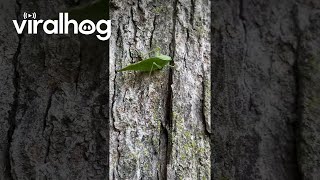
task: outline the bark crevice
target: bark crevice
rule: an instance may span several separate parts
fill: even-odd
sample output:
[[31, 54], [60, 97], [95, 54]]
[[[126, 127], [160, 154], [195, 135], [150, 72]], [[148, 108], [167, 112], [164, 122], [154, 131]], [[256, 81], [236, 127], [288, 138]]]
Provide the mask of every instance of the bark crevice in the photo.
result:
[[[46, 108], [44, 117], [43, 122], [43, 135], [45, 131], [47, 126], [49, 112], [51, 108], [52, 104], [52, 100], [53, 96], [57, 90], [58, 89], [54, 89], [50, 92]], [[52, 126], [52, 128], [48, 136], [47, 141], [46, 150], [45, 152], [44, 163], [46, 163], [49, 156], [51, 145], [51, 135], [53, 131], [54, 127], [53, 128], [53, 124], [51, 124]]]
[[[11, 145], [13, 141], [13, 135], [16, 128], [16, 118], [18, 110], [19, 104], [19, 98], [20, 80], [20, 76], [18, 68], [19, 62], [19, 56], [21, 52], [23, 33], [18, 35], [18, 45], [12, 61], [14, 74], [13, 72], [13, 84], [15, 91], [13, 94], [13, 98], [14, 100], [11, 106], [11, 110], [9, 112], [8, 120], [9, 128], [7, 134], [7, 140], [8, 138], [7, 145], [7, 151], [6, 160], [5, 167], [6, 165], [5, 172], [5, 173], [8, 179], [14, 179], [14, 175], [12, 173], [12, 165], [13, 167], [12, 161], [13, 163], [11, 152], [10, 154]], [[21, 9], [22, 6], [20, 1], [17, 0], [16, 3], [17, 8], [16, 10], [16, 14], [17, 20], [20, 15]]]
[[153, 28], [151, 32], [150, 41], [150, 45], [149, 45], [151, 49], [153, 44], [153, 39], [154, 33], [156, 29], [156, 25], [157, 15], [154, 16], [153, 24]]
[[44, 162], [45, 163], [47, 163], [48, 158], [50, 153], [51, 143], [51, 135], [53, 131], [54, 127], [52, 127], [52, 130], [51, 130], [49, 135], [48, 136], [47, 144], [45, 153]]
[[297, 168], [296, 175], [297, 175], [297, 179], [303, 179], [303, 176], [300, 168], [299, 159], [299, 154], [300, 132], [300, 128], [299, 128], [303, 118], [302, 115], [302, 105], [303, 95], [301, 87], [301, 78], [302, 74], [300, 72], [299, 64], [301, 53], [302, 48], [301, 46], [302, 32], [299, 26], [298, 11], [298, 5], [296, 4], [293, 8], [292, 14], [293, 24], [294, 22], [296, 41], [296, 47], [292, 46], [294, 54], [293, 74], [294, 76], [295, 86], [296, 90], [295, 91], [295, 108], [296, 118], [294, 123], [293, 121], [293, 129], [295, 137], [295, 153], [294, 151], [296, 158], [295, 163]]
[[134, 15], [133, 8], [135, 7], [131, 7], [130, 11], [131, 19], [133, 25], [133, 29], [134, 33], [132, 34], [134, 34], [134, 38], [133, 38], [136, 43], [137, 31], [137, 26], [138, 28], [136, 21], [134, 19]]
[[[113, 83], [113, 92], [111, 105], [110, 116], [112, 120], [112, 127], [114, 132], [118, 133], [117, 138], [117, 148], [116, 146], [117, 155], [116, 166], [113, 168], [115, 168], [115, 172], [117, 172], [120, 177], [120, 175], [118, 170], [118, 166], [120, 162], [120, 158], [121, 152], [119, 151], [120, 143], [119, 137], [121, 132], [120, 130], [116, 128], [115, 123], [115, 117], [113, 109], [115, 107], [116, 95], [116, 83]], [[121, 33], [120, 26], [117, 31], [117, 37], [116, 43], [118, 43], [118, 42], [122, 36], [121, 37]], [[115, 62], [114, 67], [115, 73], [113, 81], [114, 82], [116, 81], [117, 75], [116, 71], [117, 67]], [[113, 173], [113, 178], [116, 177], [118, 177], [114, 174]], [[132, 9], [131, 10], [132, 12]]]
[[247, 31], [246, 20], [244, 13], [244, 0], [240, 0], [239, 5], [239, 18], [241, 21], [243, 27], [244, 33], [244, 54], [242, 60], [244, 62], [247, 56], [248, 50], [247, 33], [248, 35]]
[[55, 89], [51, 91], [49, 95], [49, 98], [48, 99], [46, 108], [43, 120], [43, 134], [45, 130], [47, 125], [47, 120], [48, 116], [52, 103], [52, 98], [56, 91], [56, 89]]
[[[169, 71], [167, 87], [168, 91], [166, 99], [165, 122], [161, 122], [160, 131], [160, 158], [162, 158], [160, 161], [160, 179], [167, 179], [168, 167], [167, 167], [170, 162], [172, 150], [172, 129], [173, 125], [172, 108], [172, 93], [173, 95], [172, 89], [173, 79], [174, 73], [173, 75], [173, 71], [170, 67]], [[177, 16], [177, 10], [178, 0], [175, 0], [173, 6], [173, 17], [172, 40], [170, 44], [170, 55], [173, 59], [170, 63], [171, 66], [174, 66], [175, 48], [176, 44], [175, 39], [176, 26]]]
[[[211, 140], [211, 134], [212, 136], [211, 130], [209, 130], [206, 119], [205, 108], [206, 108], [205, 99], [206, 98], [205, 95], [205, 84], [203, 80], [202, 85], [202, 91], [203, 97], [201, 105], [202, 105], [201, 110], [202, 122], [205, 135], [207, 137]], [[210, 147], [211, 145], [213, 143], [210, 143]]]
[[80, 43], [80, 48], [79, 59], [79, 63], [76, 76], [75, 80], [76, 92], [78, 89], [80, 79], [82, 64], [82, 58], [81, 43], [81, 39], [79, 43]]

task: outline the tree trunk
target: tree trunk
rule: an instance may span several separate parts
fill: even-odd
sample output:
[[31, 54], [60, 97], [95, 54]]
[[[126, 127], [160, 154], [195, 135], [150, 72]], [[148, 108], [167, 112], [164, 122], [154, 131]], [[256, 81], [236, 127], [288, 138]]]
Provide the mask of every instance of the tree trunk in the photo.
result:
[[30, 35], [26, 34], [18, 36], [11, 21], [17, 19], [21, 20], [24, 12], [35, 12], [44, 20], [56, 17], [58, 13], [74, 5], [61, 1], [52, 1], [48, 2], [36, 1], [16, 1], [7, 0], [1, 2], [1, 21], [3, 30], [1, 30], [1, 54], [5, 54], [1, 59], [1, 109], [1, 146], [0, 179], [85, 179], [103, 179], [108, 176], [108, 139], [108, 73], [107, 44], [100, 41], [94, 36], [85, 37], [74, 35], [46, 35], [40, 30], [38, 35]]
[[212, 137], [213, 146], [212, 151], [212, 167], [213, 179], [318, 179], [320, 171], [319, 154], [319, 127], [320, 123], [319, 118], [319, 69], [319, 30], [320, 21], [319, 10], [320, 4], [318, 0], [304, 1], [279, 1], [275, 0], [265, 1], [258, 1], [237, 0], [233, 1], [212, 1], [212, 47], [213, 71], [212, 82], [213, 86]]
[[[213, 179], [217, 180], [238, 179], [297, 179], [316, 180], [320, 175], [320, 50], [320, 2], [316, 0], [271, 0], [267, 1], [226, 0], [144, 0], [110, 1], [110, 14], [112, 21], [112, 35], [109, 44], [98, 40], [95, 36], [65, 35], [47, 35], [40, 31], [38, 35], [17, 35], [11, 20], [22, 19], [23, 12], [36, 12], [41, 19], [50, 19], [69, 8], [90, 2], [88, 0], [24, 1], [1, 0], [0, 5], [0, 122], [0, 180], [51, 179]], [[139, 52], [145, 53], [157, 47], [161, 47], [161, 53], [173, 57], [172, 66], [150, 73], [116, 71], [131, 63], [139, 61]]]
[[[163, 2], [157, 1], [134, 1], [112, 1], [110, 12], [113, 22], [113, 29], [114, 35], [111, 39], [110, 45], [111, 101], [111, 146], [110, 159], [111, 179], [166, 179], [187, 179], [210, 179], [210, 141], [206, 127], [210, 125], [210, 40], [209, 36], [210, 24], [210, 5], [208, 0], [194, 1], [185, 0], [181, 1], [172, 0]], [[150, 75], [148, 73], [130, 72], [118, 73], [114, 71], [138, 60], [135, 51], [147, 52], [159, 46], [163, 54], [170, 55], [173, 59], [174, 68], [165, 68]]]

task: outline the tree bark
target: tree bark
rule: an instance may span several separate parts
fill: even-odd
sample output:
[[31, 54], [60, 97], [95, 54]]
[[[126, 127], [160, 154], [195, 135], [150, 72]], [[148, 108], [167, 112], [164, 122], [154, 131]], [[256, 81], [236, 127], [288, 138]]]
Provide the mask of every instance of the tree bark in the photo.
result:
[[1, 41], [1, 54], [5, 54], [1, 59], [1, 125], [1, 144], [0, 179], [8, 180], [13, 179], [100, 179], [107, 177], [108, 171], [108, 105], [108, 75], [107, 44], [100, 41], [94, 36], [86, 37], [74, 35], [46, 35], [40, 30], [38, 35], [29, 35], [25, 33], [18, 36], [11, 21], [15, 19], [21, 20], [24, 12], [36, 12], [41, 19], [50, 19], [72, 6], [63, 1], [46, 2], [36, 1], [7, 1], [1, 1], [1, 16], [2, 20]]
[[317, 100], [319, 96], [319, 83], [315, 83], [319, 78], [319, 72], [317, 68], [320, 60], [318, 55], [319, 51], [319, 1], [252, 1], [242, 0], [240, 1], [214, 1], [212, 9], [212, 44], [213, 72], [212, 81], [213, 87], [212, 91], [213, 97], [212, 105], [213, 109], [212, 130], [213, 134], [212, 167], [213, 179], [317, 179], [320, 173], [319, 154], [319, 105]]
[[[210, 122], [210, 72], [210, 40], [209, 36], [210, 24], [210, 6], [209, 1], [177, 1], [112, 1], [110, 14], [113, 20], [113, 29], [114, 35], [111, 39], [110, 49], [111, 97], [111, 127], [111, 165], [110, 179], [158, 179], [177, 179], [198, 179], [210, 179], [210, 142], [206, 127]], [[159, 46], [163, 54], [170, 55], [173, 59], [174, 68], [168, 68], [152, 73], [150, 77], [148, 73], [130, 72], [118, 73], [114, 71], [121, 68], [128, 64], [139, 60], [135, 54], [135, 50], [146, 52]]]
[[319, 137], [320, 129], [320, 86], [319, 82], [320, 78], [320, 13], [320, 1], [307, 1], [305, 2], [300, 2], [296, 8], [296, 23], [298, 43], [297, 44], [297, 58], [298, 84], [297, 88], [299, 93], [298, 100], [298, 107], [297, 111], [298, 115], [298, 123], [297, 129], [299, 133], [298, 155], [298, 160], [303, 179], [318, 179], [320, 176], [320, 135]]

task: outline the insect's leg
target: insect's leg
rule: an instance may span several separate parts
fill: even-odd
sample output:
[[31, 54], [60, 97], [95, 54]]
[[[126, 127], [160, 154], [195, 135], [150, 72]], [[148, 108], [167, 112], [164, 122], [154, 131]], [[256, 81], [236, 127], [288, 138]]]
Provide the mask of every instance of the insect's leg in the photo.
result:
[[151, 67], [151, 69], [149, 73], [149, 77], [151, 76], [151, 72], [155, 69], [152, 68], [155, 66], [159, 68], [157, 69], [159, 69], [163, 68], [154, 62], [153, 63]]
[[159, 69], [163, 68], [154, 62], [153, 63], [157, 68], [158, 66], [158, 70]]
[[154, 62], [151, 67], [151, 69], [149, 73], [149, 78], [150, 78], [153, 68], [154, 64]]
[[174, 68], [175, 66], [168, 64], [165, 66], [171, 67], [169, 68]]

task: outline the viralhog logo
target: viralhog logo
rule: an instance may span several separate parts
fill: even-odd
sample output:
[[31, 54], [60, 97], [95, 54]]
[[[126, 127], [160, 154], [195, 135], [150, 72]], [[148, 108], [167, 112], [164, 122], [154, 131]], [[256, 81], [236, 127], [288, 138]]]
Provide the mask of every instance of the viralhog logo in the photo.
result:
[[41, 19], [36, 21], [36, 13], [29, 14], [24, 12], [23, 16], [24, 20], [23, 19], [20, 25], [19, 25], [16, 19], [12, 21], [18, 34], [22, 34], [27, 23], [27, 34], [38, 34], [38, 27], [42, 27], [43, 31], [47, 34], [69, 34], [69, 26], [72, 25], [74, 34], [81, 34], [88, 35], [93, 34], [97, 32], [98, 33], [97, 38], [100, 40], [105, 41], [109, 39], [111, 35], [111, 20], [99, 20], [96, 25], [93, 21], [86, 19], [79, 23], [73, 19], [69, 20], [69, 16], [68, 13], [59, 13], [59, 20], [52, 20], [50, 19], [45, 21]]

